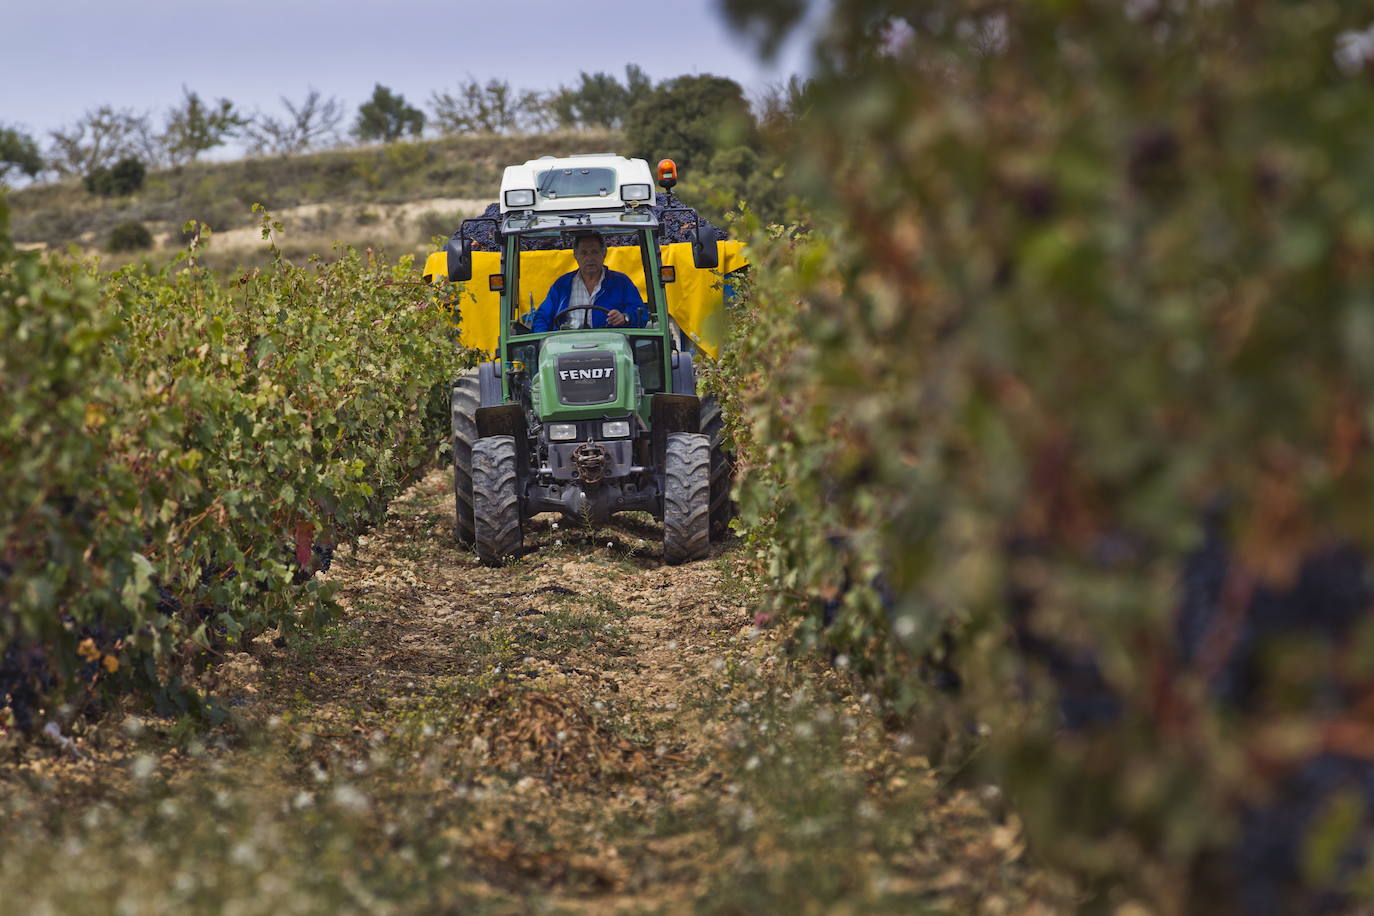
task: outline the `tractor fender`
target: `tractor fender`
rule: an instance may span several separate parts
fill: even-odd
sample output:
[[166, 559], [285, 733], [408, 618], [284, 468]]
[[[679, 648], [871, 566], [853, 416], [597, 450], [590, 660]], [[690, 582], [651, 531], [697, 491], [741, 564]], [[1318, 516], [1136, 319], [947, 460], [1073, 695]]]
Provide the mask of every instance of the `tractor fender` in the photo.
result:
[[498, 361], [487, 361], [479, 365], [479, 376], [480, 406], [485, 407], [497, 406], [503, 403], [502, 383]]
[[475, 421], [479, 438], [501, 435], [515, 437], [518, 443], [524, 434], [524, 417], [522, 409], [518, 404], [496, 404], [498, 405], [479, 407], [476, 412]]
[[654, 394], [651, 400], [651, 431], [654, 465], [661, 473], [665, 466], [667, 438], [670, 433], [699, 433], [700, 411], [700, 400], [693, 395], [677, 394]]
[[672, 390], [674, 395], [696, 395], [696, 379], [692, 356], [686, 351], [673, 351], [672, 356]]
[[493, 437], [503, 437], [508, 436], [513, 439], [517, 465], [517, 476], [519, 480], [527, 480], [530, 465], [523, 409], [519, 404], [498, 404], [493, 406], [479, 407], [475, 413], [475, 423], [479, 441]]

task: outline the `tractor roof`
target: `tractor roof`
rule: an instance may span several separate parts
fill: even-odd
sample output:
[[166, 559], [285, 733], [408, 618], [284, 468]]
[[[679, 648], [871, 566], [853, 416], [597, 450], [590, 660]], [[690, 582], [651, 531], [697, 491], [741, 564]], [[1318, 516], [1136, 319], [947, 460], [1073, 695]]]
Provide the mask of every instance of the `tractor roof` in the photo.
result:
[[536, 214], [610, 209], [623, 210], [627, 205], [640, 206], [653, 204], [653, 176], [646, 161], [607, 154], [588, 154], [557, 158], [549, 156], [506, 167], [501, 184], [500, 210], [504, 215], [513, 211], [532, 211]]

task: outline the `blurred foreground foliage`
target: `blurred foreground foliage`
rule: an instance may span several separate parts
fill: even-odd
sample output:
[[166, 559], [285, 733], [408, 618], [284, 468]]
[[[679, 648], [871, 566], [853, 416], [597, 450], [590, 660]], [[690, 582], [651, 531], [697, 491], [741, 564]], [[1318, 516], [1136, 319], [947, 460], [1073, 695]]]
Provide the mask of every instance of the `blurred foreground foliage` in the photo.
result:
[[[333, 263], [295, 267], [279, 257], [271, 267], [225, 279], [194, 264], [193, 247], [159, 270], [141, 264], [102, 274], [95, 263], [17, 252], [7, 234], [8, 211], [0, 198], [0, 478], [0, 730], [34, 728], [92, 707], [91, 701], [136, 689], [152, 697], [162, 713], [216, 711], [180, 684], [189, 664], [271, 628], [310, 627], [327, 618], [332, 603], [309, 574], [327, 561], [333, 544], [367, 524], [414, 473], [433, 460], [446, 428], [446, 383], [457, 361], [445, 310], [417, 280], [409, 258], [387, 265], [350, 251]], [[264, 236], [281, 228], [263, 215]]]
[[[816, 209], [808, 232], [751, 224], [756, 279], [737, 305], [735, 345], [721, 368], [748, 474], [739, 494], [743, 520], [779, 588], [774, 612], [799, 615], [801, 638], [879, 676], [895, 705], [950, 760], [976, 747], [980, 768], [1010, 790], [1040, 857], [1080, 877], [1090, 910], [1139, 899], [1164, 912], [1314, 912], [1374, 899], [1374, 638], [1368, 558], [1374, 542], [1374, 462], [1368, 430], [1374, 399], [1374, 77], [1368, 7], [1344, 3], [895, 2], [837, 0], [816, 42], [816, 73], [793, 131], [790, 178]], [[802, 16], [804, 3], [724, 0], [726, 15], [773, 47]]]

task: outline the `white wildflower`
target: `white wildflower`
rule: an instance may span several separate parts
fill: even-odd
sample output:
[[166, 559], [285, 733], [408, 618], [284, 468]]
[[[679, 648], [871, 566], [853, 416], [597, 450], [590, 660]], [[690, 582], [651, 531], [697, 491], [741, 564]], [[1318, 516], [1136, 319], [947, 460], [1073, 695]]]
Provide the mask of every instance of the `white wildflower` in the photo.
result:
[[333, 794], [333, 800], [341, 807], [349, 811], [358, 812], [367, 809], [368, 801], [365, 795], [350, 785], [342, 784], [335, 787]]

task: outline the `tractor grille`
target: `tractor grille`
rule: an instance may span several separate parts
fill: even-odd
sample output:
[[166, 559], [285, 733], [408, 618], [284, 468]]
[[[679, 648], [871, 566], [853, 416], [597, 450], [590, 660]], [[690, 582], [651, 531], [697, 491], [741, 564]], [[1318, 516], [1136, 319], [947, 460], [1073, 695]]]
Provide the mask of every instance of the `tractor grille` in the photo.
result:
[[614, 354], [606, 351], [593, 351], [582, 353], [569, 353], [557, 357], [556, 366], [559, 401], [565, 405], [585, 405], [605, 403], [614, 400], [616, 393], [616, 371]]

